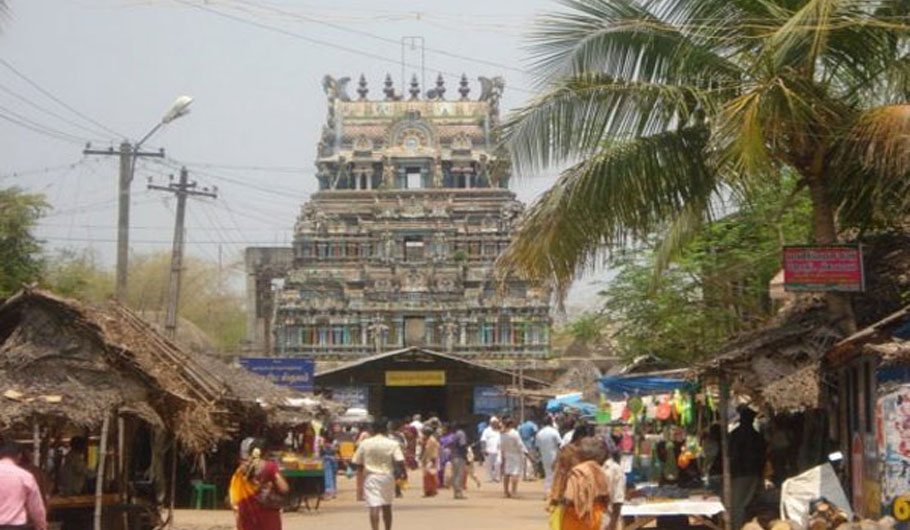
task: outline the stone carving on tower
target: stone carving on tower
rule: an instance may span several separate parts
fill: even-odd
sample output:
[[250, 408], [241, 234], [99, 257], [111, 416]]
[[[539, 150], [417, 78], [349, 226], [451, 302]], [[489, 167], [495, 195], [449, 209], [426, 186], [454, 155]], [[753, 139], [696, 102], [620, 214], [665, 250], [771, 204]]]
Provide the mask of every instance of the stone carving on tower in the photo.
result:
[[273, 332], [275, 352], [311, 357], [319, 361], [349, 360], [413, 345], [483, 360], [543, 357], [549, 353], [549, 291], [514, 278], [496, 279], [492, 265], [508, 243], [523, 208], [508, 187], [511, 170], [507, 153], [497, 150], [500, 100], [505, 86], [502, 77], [480, 77], [479, 97], [472, 98], [467, 75], [462, 75], [448, 100], [445, 78], [440, 74], [423, 96], [416, 75], [400, 93], [388, 75], [382, 84], [381, 95], [371, 100], [366, 77], [359, 75], [354, 99], [347, 92], [351, 77], [324, 76], [327, 116], [317, 148], [316, 173], [320, 188], [302, 208], [295, 226], [292, 267], [277, 295]]

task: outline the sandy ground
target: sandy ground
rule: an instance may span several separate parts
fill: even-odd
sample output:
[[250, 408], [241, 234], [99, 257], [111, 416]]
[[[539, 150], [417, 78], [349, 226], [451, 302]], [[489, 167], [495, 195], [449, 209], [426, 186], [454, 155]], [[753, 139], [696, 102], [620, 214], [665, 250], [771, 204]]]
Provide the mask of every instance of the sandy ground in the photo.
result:
[[[404, 492], [404, 498], [395, 500], [393, 530], [526, 530], [546, 528], [547, 516], [544, 510], [542, 482], [522, 482], [519, 486], [519, 499], [504, 499], [500, 484], [484, 482], [479, 490], [469, 484], [467, 500], [453, 500], [451, 490], [441, 490], [436, 498], [423, 498], [416, 475], [412, 473], [410, 488]], [[339, 475], [339, 493], [336, 499], [323, 502], [318, 512], [287, 513], [283, 515], [283, 530], [309, 530], [315, 527], [321, 530], [370, 529], [365, 506], [354, 500], [354, 481]], [[233, 528], [233, 513], [225, 510], [213, 511], [178, 510], [175, 517], [175, 526], [181, 530], [227, 530]]]

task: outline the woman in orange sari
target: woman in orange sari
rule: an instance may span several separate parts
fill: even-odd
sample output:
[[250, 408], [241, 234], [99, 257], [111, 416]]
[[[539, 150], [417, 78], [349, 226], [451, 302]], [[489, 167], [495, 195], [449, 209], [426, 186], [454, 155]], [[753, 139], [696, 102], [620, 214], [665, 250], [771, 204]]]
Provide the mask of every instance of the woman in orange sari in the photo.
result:
[[235, 512], [238, 530], [281, 530], [281, 501], [288, 490], [288, 484], [279, 472], [278, 463], [262, 458], [263, 444], [260, 440], [245, 440], [242, 447], [242, 460], [231, 480], [229, 491], [231, 505]]
[[611, 497], [610, 486], [602, 466], [607, 454], [606, 445], [603, 440], [585, 436], [576, 446], [575, 455], [578, 461], [566, 475], [566, 480], [560, 485], [561, 490], [551, 492], [556, 496], [550, 500], [555, 510], [562, 508], [560, 530], [599, 530], [603, 527], [605, 514], [607, 515]]

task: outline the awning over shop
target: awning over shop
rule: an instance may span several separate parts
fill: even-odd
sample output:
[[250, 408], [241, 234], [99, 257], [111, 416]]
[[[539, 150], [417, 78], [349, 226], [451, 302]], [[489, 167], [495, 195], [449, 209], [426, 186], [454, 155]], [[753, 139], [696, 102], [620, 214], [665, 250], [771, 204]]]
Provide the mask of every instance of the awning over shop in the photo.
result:
[[683, 388], [688, 384], [680, 373], [678, 378], [671, 374], [659, 375], [655, 374], [645, 375], [623, 375], [607, 376], [598, 380], [598, 386], [601, 392], [611, 399], [622, 399], [628, 396], [662, 394]]

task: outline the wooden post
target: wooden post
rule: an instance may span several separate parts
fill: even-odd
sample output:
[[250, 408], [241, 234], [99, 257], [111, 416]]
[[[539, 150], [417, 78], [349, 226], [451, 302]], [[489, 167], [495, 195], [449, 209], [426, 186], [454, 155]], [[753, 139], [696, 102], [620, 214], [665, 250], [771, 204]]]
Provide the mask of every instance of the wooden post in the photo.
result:
[[176, 489], [177, 459], [178, 461], [178, 445], [175, 433], [173, 440], [172, 449], [172, 463], [170, 477], [170, 496], [169, 505], [168, 528], [173, 528], [174, 520]]
[[32, 465], [36, 467], [36, 468], [40, 468], [41, 458], [41, 451], [40, 428], [37, 419], [33, 419], [33, 460]]
[[110, 415], [105, 413], [102, 425], [101, 435], [99, 443], [99, 453], [96, 476], [94, 516], [94, 522], [93, 526], [94, 530], [102, 530], [101, 519], [102, 521], [102, 503], [107, 445], [107, 440], [109, 431]]
[[719, 379], [720, 401], [720, 412], [722, 459], [723, 489], [723, 502], [725, 506], [724, 516], [724, 522], [726, 530], [732, 530], [732, 521], [731, 517], [732, 503], [732, 483], [728, 427], [729, 429], [729, 386], [725, 374], [721, 373]]

